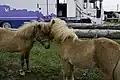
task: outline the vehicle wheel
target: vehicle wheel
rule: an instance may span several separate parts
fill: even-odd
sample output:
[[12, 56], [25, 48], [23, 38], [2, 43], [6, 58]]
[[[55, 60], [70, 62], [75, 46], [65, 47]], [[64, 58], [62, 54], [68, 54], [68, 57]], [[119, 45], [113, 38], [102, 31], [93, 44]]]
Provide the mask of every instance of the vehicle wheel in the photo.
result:
[[12, 27], [10, 23], [8, 22], [4, 22], [2, 25], [3, 28], [11, 28]]

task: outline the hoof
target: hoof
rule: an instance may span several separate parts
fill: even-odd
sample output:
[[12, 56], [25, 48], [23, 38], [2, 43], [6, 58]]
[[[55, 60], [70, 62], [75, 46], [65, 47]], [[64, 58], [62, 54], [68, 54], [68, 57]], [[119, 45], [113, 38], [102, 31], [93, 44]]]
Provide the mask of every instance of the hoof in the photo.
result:
[[25, 72], [23, 71], [19, 73], [21, 74], [19, 75], [24, 76], [25, 74]]
[[22, 70], [20, 70], [20, 75], [23, 76], [25, 75], [25, 72]]
[[25, 71], [28, 73], [29, 73], [32, 71], [30, 70]]

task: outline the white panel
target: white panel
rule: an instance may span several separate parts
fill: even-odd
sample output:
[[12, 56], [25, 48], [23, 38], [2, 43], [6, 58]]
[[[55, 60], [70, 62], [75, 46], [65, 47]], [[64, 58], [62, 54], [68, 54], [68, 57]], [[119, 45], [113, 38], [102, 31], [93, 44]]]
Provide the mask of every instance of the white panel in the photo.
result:
[[48, 12], [49, 10], [49, 14], [53, 13], [57, 15], [57, 12], [56, 5], [49, 5]]
[[[48, 14], [54, 13], [55, 15], [57, 13], [56, 10], [57, 12], [56, 7], [56, 2], [57, 4], [56, 0], [48, 0]], [[39, 0], [40, 8], [41, 8], [41, 12], [45, 15], [47, 15], [47, 0]]]
[[75, 0], [77, 1], [76, 3], [82, 10], [84, 5], [84, 0]]
[[38, 0], [39, 2], [39, 4], [47, 4], [47, 1], [48, 1], [48, 4], [56, 4], [57, 2], [57, 0], [42, 0]]
[[45, 15], [47, 15], [47, 5], [40, 5], [41, 10], [40, 11]]
[[[48, 5], [48, 14], [54, 13], [54, 14], [58, 13], [56, 11], [55, 5]], [[41, 12], [45, 15], [47, 15], [47, 5], [42, 5], [41, 8]]]
[[56, 4], [57, 2], [57, 0], [48, 0], [48, 3], [51, 4]]
[[38, 0], [39, 4], [46, 4], [47, 2], [47, 0]]
[[49, 5], [48, 8], [49, 14], [53, 13], [56, 14], [57, 14], [56, 3], [57, 5], [57, 0], [48, 0]]
[[76, 17], [76, 6], [74, 0], [66, 0], [67, 4], [67, 17]]

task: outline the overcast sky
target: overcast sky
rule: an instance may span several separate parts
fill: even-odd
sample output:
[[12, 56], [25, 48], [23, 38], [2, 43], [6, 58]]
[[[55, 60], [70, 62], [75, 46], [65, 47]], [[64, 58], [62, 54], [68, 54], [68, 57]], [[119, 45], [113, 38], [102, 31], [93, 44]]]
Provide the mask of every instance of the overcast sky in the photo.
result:
[[[117, 4], [119, 4], [119, 8], [118, 8], [120, 12], [120, 0], [103, 0], [103, 6], [104, 10], [107, 10], [111, 11], [112, 10], [116, 11], [117, 9]], [[60, 0], [60, 2], [64, 1], [65, 0]]]

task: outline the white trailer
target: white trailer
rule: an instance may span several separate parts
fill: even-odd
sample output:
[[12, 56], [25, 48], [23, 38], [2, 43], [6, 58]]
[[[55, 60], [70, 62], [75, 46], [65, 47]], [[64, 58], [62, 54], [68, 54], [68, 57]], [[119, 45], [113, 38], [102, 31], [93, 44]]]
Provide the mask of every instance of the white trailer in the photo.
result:
[[1, 0], [0, 3], [1, 5], [4, 4], [8, 5], [12, 7], [11, 10], [12, 8], [19, 9], [26, 9], [32, 11], [30, 10], [34, 11], [38, 10], [44, 14], [45, 16], [47, 15], [54, 14], [58, 16], [58, 17], [62, 17], [69, 21], [73, 21], [84, 22], [82, 23], [91, 21], [92, 23], [101, 24], [103, 23], [104, 16], [104, 12], [102, 4], [102, 1], [100, 0], [63, 0], [66, 2], [60, 3], [59, 4], [59, 0]]
[[93, 22], [91, 23], [102, 24], [103, 24], [104, 16], [104, 12], [102, 2], [101, 0], [66, 0], [68, 8], [67, 6], [67, 13], [68, 17], [67, 15], [68, 19], [85, 20], [84, 19], [86, 20], [89, 19]]
[[41, 13], [37, 10], [39, 10], [37, 7], [38, 0], [30, 0], [32, 1], [28, 0], [0, 0], [0, 26], [6, 28], [17, 28], [26, 22], [29, 22], [35, 20], [40, 20], [41, 17], [42, 19], [42, 13]]
[[[67, 18], [67, 20], [74, 20], [72, 21], [79, 20], [84, 20], [83, 22], [90, 19], [92, 23], [101, 24], [103, 23], [104, 17], [104, 12], [102, 4], [102, 1], [100, 0], [64, 0], [64, 2], [63, 3], [59, 3], [58, 4], [59, 0], [39, 0], [39, 3], [41, 11], [46, 15], [51, 14], [49, 13], [53, 13], [59, 16], [60, 18], [60, 14], [62, 18], [63, 17]], [[65, 7], [64, 7], [63, 8], [61, 4], [67, 4], [66, 5], [66, 9]], [[62, 7], [63, 9], [63, 10], [61, 9]], [[65, 5], [62, 5], [64, 6], [65, 6]], [[62, 16], [63, 15], [65, 16]]]
[[[56, 12], [55, 7], [55, 5], [51, 5], [57, 2], [53, 2], [57, 0], [0, 0], [0, 26], [10, 28], [17, 28], [23, 24], [27, 22], [34, 21], [34, 20], [37, 21], [35, 20], [40, 21], [47, 21], [52, 20], [50, 19], [56, 15], [49, 15], [52, 13], [56, 13], [55, 10]], [[38, 5], [41, 4], [40, 6]], [[50, 4], [47, 4], [48, 3]]]

